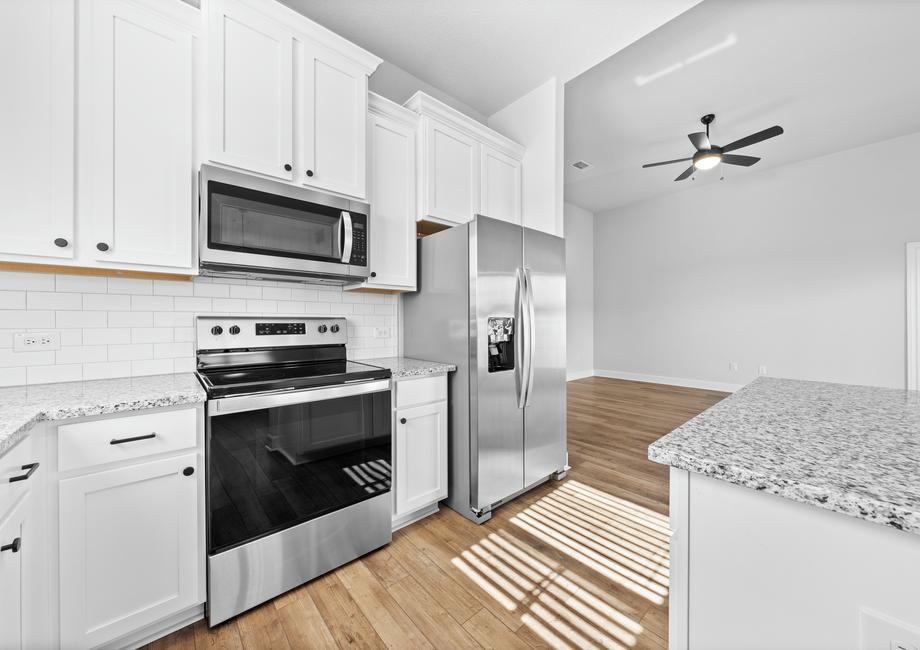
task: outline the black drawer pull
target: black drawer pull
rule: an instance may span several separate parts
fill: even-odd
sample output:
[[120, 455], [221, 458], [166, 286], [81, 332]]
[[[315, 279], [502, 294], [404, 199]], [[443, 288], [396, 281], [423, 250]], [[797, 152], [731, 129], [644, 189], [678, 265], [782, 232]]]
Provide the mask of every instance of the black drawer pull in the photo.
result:
[[16, 537], [11, 543], [6, 545], [0, 546], [0, 552], [4, 552], [10, 550], [14, 553], [20, 552], [21, 544], [21, 538]]
[[118, 439], [112, 439], [110, 442], [111, 445], [115, 445], [120, 444], [155, 438], [157, 434], [154, 432], [149, 434], [126, 438]]
[[188, 467], [184, 468], [183, 473], [186, 476], [190, 476], [194, 474], [195, 470], [193, 467]]
[[25, 474], [17, 476], [11, 477], [8, 482], [15, 482], [22, 481], [26, 480], [32, 476], [39, 467], [40, 463], [36, 462], [20, 466], [22, 470], [29, 470]]

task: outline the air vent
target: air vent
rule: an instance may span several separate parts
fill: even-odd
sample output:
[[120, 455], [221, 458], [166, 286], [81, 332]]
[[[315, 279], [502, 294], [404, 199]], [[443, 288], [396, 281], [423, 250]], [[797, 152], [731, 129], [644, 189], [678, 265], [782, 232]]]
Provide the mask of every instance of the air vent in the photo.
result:
[[591, 164], [582, 160], [580, 160], [573, 163], [572, 162], [572, 166], [580, 170], [584, 170], [592, 166]]

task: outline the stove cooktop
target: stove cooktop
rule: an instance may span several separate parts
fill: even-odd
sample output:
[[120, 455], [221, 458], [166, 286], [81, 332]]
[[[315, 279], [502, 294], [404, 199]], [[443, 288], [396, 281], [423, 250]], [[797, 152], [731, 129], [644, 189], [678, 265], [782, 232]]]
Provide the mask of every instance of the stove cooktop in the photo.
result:
[[197, 374], [209, 397], [213, 398], [330, 386], [362, 380], [387, 379], [391, 377], [391, 370], [367, 364], [348, 360], [334, 360], [318, 362], [297, 363], [274, 366], [258, 366], [199, 370]]

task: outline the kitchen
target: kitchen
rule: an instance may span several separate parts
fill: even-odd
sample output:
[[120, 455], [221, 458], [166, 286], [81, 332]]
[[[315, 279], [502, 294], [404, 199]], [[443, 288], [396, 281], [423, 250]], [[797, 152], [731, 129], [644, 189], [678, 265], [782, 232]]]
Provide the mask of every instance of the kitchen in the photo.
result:
[[[492, 22], [463, 7], [304, 0], [10, 0], [0, 10], [5, 90], [0, 183], [7, 207], [0, 216], [0, 469], [9, 488], [0, 495], [0, 647], [346, 647], [668, 647], [890, 647], [920, 645], [917, 583], [903, 567], [916, 566], [918, 496], [909, 479], [918, 464], [916, 274], [904, 276], [905, 245], [920, 239], [901, 178], [917, 165], [906, 152], [920, 130], [916, 82], [871, 77], [900, 48], [914, 47], [905, 32], [917, 10], [892, 0], [873, 19], [890, 34], [869, 56], [840, 39], [824, 39], [841, 62], [822, 62], [829, 97], [841, 97], [844, 68], [877, 91], [842, 114], [827, 138], [790, 145], [813, 125], [775, 98], [796, 89], [807, 107], [830, 101], [795, 76], [751, 75], [756, 108], [736, 109], [741, 92], [708, 98], [699, 76], [768, 69], [770, 30], [783, 16], [776, 7], [729, 9], [725, 2], [612, 3], [604, 7], [495, 8]], [[880, 282], [866, 291], [854, 276], [839, 294], [878, 316], [854, 335], [886, 341], [871, 353], [854, 344], [849, 366], [821, 356], [822, 345], [789, 361], [764, 332], [727, 351], [730, 334], [687, 337], [680, 324], [737, 327], [718, 292], [703, 294], [704, 311], [668, 289], [691, 279], [711, 291], [700, 269], [724, 276], [732, 238], [657, 223], [677, 200], [686, 211], [782, 194], [762, 184], [816, 182], [847, 151], [828, 143], [867, 109], [901, 102], [848, 147], [867, 147], [875, 187], [886, 187], [886, 226], [859, 238], [852, 251]], [[886, 591], [869, 573], [812, 619], [798, 619], [801, 603], [771, 614], [789, 633], [772, 637], [751, 597], [727, 602], [720, 585], [774, 599], [779, 567], [795, 554], [798, 537], [864, 539], [906, 577]], [[758, 444], [795, 450], [782, 421], [832, 442], [840, 431], [860, 431], [881, 450], [868, 460], [857, 446], [808, 440], [782, 471], [756, 475]], [[683, 189], [668, 169], [640, 169], [687, 148], [685, 125], [697, 150]], [[724, 185], [696, 157], [753, 162], [712, 138], [765, 157], [758, 168], [721, 168]], [[786, 56], [793, 61], [824, 12], [801, 8]], [[688, 514], [728, 505], [749, 514], [743, 531]], [[768, 571], [740, 573], [718, 540], [731, 538]], [[836, 3], [831, 13], [844, 30], [869, 19], [860, 3]], [[681, 243], [710, 248], [712, 263], [682, 267]], [[810, 467], [822, 461], [836, 468], [817, 497]], [[756, 526], [772, 517], [802, 518], [797, 531]], [[826, 554], [826, 576], [842, 572], [853, 556]], [[785, 126], [748, 145], [742, 137], [775, 123]], [[801, 586], [801, 593], [830, 603], [827, 586]], [[776, 315], [806, 314], [807, 293], [795, 307], [779, 304]], [[766, 259], [797, 260], [780, 246], [759, 251]], [[841, 191], [838, 215], [863, 205]], [[690, 96], [689, 104], [657, 112], [656, 103]], [[647, 319], [660, 304], [684, 317]], [[671, 60], [712, 43], [704, 56]], [[772, 555], [756, 542], [774, 535]], [[670, 367], [655, 350], [673, 350]], [[566, 47], [540, 48], [557, 36]]]

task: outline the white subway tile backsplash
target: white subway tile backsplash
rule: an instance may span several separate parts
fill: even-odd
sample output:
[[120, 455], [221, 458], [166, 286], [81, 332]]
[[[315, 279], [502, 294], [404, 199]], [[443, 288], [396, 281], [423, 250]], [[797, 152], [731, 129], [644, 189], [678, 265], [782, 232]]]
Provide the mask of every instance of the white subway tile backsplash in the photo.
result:
[[107, 291], [110, 293], [140, 295], [151, 295], [153, 292], [153, 281], [148, 279], [116, 278], [111, 277], [107, 278], [108, 284]]
[[[226, 278], [197, 278], [192, 282], [4, 272], [0, 271], [0, 385], [11, 385], [193, 371], [195, 366], [195, 316], [208, 314], [309, 315], [342, 315], [348, 319], [349, 356], [358, 359], [397, 355], [397, 296], [345, 292], [335, 287], [269, 281], [241, 280]], [[17, 353], [12, 352], [13, 333], [26, 330], [57, 331], [61, 337], [60, 350]], [[392, 327], [390, 338], [374, 339], [374, 327]]]
[[106, 293], [107, 289], [107, 279], [104, 277], [57, 274], [55, 277], [55, 290], [59, 292], [88, 293]]
[[26, 291], [16, 291], [0, 290], [0, 309], [26, 309]]
[[108, 312], [108, 326], [117, 328], [124, 327], [149, 327], [153, 326], [153, 312]]
[[27, 298], [27, 309], [32, 310], [52, 309], [53, 310], [78, 310], [82, 309], [82, 295], [71, 293], [43, 292], [29, 291]]
[[[64, 327], [71, 328], [82, 328], [105, 327], [107, 324], [107, 312], [101, 311], [56, 311], [56, 322]], [[71, 294], [78, 297], [81, 294]]]
[[114, 311], [126, 311], [131, 309], [131, 297], [128, 295], [106, 294], [83, 294], [82, 309], [87, 310]]

